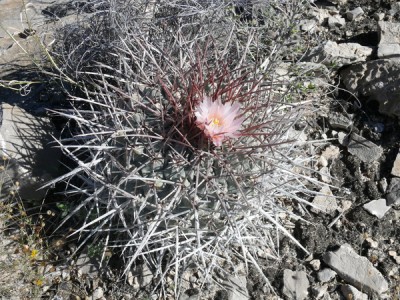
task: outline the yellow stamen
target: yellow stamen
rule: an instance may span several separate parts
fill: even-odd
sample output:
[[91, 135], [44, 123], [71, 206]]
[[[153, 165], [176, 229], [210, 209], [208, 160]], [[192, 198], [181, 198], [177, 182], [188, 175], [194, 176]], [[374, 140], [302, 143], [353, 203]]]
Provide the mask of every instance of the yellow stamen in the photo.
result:
[[221, 124], [220, 125], [220, 120], [217, 118], [213, 118], [211, 121], [211, 125], [216, 126], [220, 126]]

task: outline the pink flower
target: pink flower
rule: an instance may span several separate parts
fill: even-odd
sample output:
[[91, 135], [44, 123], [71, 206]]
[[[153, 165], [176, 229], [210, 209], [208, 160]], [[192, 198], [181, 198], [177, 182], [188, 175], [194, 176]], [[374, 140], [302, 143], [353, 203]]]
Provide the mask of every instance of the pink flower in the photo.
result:
[[238, 131], [244, 119], [244, 117], [238, 118], [238, 114], [240, 107], [238, 103], [232, 104], [228, 103], [222, 104], [220, 99], [213, 102], [209, 97], [205, 97], [201, 103], [197, 107], [195, 111], [196, 123], [199, 128], [204, 131], [205, 135], [217, 146], [221, 146], [223, 141], [229, 138], [234, 138], [238, 137]]

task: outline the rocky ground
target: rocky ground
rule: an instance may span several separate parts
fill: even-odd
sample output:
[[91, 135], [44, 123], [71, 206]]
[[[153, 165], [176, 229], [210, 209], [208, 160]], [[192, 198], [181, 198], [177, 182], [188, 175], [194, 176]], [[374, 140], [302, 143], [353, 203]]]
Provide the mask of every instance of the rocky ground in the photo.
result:
[[[312, 201], [322, 209], [306, 211], [297, 205], [294, 210], [310, 223], [298, 221], [292, 225], [293, 234], [310, 253], [304, 253], [285, 238], [280, 243], [280, 261], [273, 261], [260, 254], [259, 262], [273, 287], [267, 287], [256, 269], [250, 269], [250, 275], [245, 277], [244, 268], [236, 271], [243, 276], [228, 278], [220, 282], [220, 286], [200, 287], [201, 275], [194, 270], [187, 274], [187, 289], [180, 299], [333, 299], [400, 299], [400, 128], [399, 123], [400, 75], [400, 2], [384, 0], [358, 1], [334, 0], [330, 1], [315, 1], [314, 6], [299, 25], [299, 31], [309, 33], [316, 38], [303, 60], [324, 65], [330, 69], [332, 86], [331, 103], [296, 128], [307, 135], [308, 140], [319, 140], [310, 144], [313, 154], [319, 157], [315, 169], [319, 171], [320, 180], [328, 183]], [[48, 257], [52, 260], [42, 266], [44, 284], [40, 284], [46, 299], [151, 299], [153, 274], [150, 270], [142, 266], [133, 271], [126, 282], [117, 281], [116, 265], [112, 258], [107, 258], [100, 264], [96, 256], [96, 247], [87, 248], [73, 261], [64, 260], [74, 249], [74, 243], [63, 236], [58, 236], [49, 241], [51, 250]], [[58, 98], [63, 96], [40, 85], [31, 92], [29, 98], [17, 96], [6, 90], [1, 90], [3, 114], [2, 135], [4, 140], [12, 136], [6, 126], [16, 118], [23, 124], [25, 119], [35, 117], [34, 127], [43, 128], [46, 122], [40, 101], [48, 102], [48, 93]], [[39, 162], [41, 167], [34, 167], [46, 171], [31, 178], [24, 186], [29, 187], [44, 181], [53, 172], [47, 163]], [[14, 179], [5, 186], [12, 192], [21, 167], [8, 169], [6, 177]], [[12, 40], [5, 44], [3, 39], [3, 59], [6, 48], [16, 51]], [[10, 114], [9, 103], [21, 106], [19, 113]], [[67, 17], [73, 10], [67, 5], [63, 5], [62, 16]], [[23, 197], [33, 202], [44, 195], [30, 194]], [[16, 142], [10, 142], [16, 152], [22, 147]], [[52, 213], [38, 212], [51, 221]], [[11, 9], [11, 1], [6, 1], [0, 5]], [[29, 170], [30, 164], [27, 160], [22, 167]], [[29, 284], [38, 285], [35, 276]], [[29, 153], [21, 153], [21, 157], [29, 157]], [[18, 132], [24, 132], [27, 128], [22, 126]], [[18, 296], [7, 294], [5, 299]], [[200, 294], [201, 289], [207, 289], [206, 293]]]

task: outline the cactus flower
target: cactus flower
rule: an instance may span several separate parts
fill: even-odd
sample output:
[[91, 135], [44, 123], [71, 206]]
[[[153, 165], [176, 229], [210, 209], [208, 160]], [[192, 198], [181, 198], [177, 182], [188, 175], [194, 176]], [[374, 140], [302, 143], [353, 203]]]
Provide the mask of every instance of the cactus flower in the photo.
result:
[[216, 146], [221, 146], [223, 141], [229, 138], [234, 138], [238, 137], [238, 131], [243, 121], [244, 117], [238, 117], [240, 107], [238, 103], [232, 104], [228, 103], [222, 104], [220, 99], [213, 101], [208, 97], [205, 97], [201, 103], [197, 107], [195, 111], [196, 120], [196, 124], [215, 145]]

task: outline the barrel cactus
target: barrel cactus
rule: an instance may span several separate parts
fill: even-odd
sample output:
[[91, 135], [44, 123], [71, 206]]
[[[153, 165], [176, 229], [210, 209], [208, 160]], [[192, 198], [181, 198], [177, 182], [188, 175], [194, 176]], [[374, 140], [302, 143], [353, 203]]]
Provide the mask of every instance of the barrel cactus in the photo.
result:
[[[261, 48], [257, 45], [264, 40], [267, 27], [280, 26], [286, 20], [281, 7], [275, 7], [272, 1], [258, 10], [274, 20], [254, 25], [245, 22], [235, 12], [235, 3], [221, 1], [216, 7], [205, 1], [189, 7], [178, 1], [163, 1], [149, 6], [143, 1], [124, 6], [110, 2], [106, 9], [90, 20], [90, 26], [67, 26], [55, 57], [63, 73], [76, 78], [80, 93], [70, 93], [72, 109], [57, 112], [67, 120], [68, 136], [58, 139], [58, 144], [73, 163], [70, 172], [52, 182], [63, 181], [67, 183], [67, 192], [82, 195], [81, 199], [72, 205], [60, 226], [72, 219], [79, 225], [72, 235], [80, 236], [80, 247], [94, 240], [101, 241], [104, 253], [109, 250], [121, 256], [125, 263], [124, 274], [128, 273], [139, 259], [153, 265], [160, 284], [167, 272], [173, 269], [178, 279], [184, 267], [195, 264], [205, 274], [210, 274], [224, 256], [235, 256], [256, 264], [257, 251], [265, 248], [271, 257], [276, 257], [276, 228], [290, 236], [280, 221], [280, 213], [291, 214], [286, 208], [287, 202], [294, 199], [305, 202], [300, 195], [313, 191], [309, 185], [314, 180], [303, 169], [310, 159], [295, 145], [296, 138], [288, 135], [295, 122], [303, 116], [304, 104], [293, 100], [295, 83], [288, 78], [280, 78], [274, 71], [281, 57], [275, 45], [267, 44]], [[65, 43], [71, 35], [82, 37], [87, 43]], [[288, 14], [294, 15], [287, 0]], [[69, 55], [60, 56], [60, 48]], [[293, 29], [288, 25], [285, 35]]]

